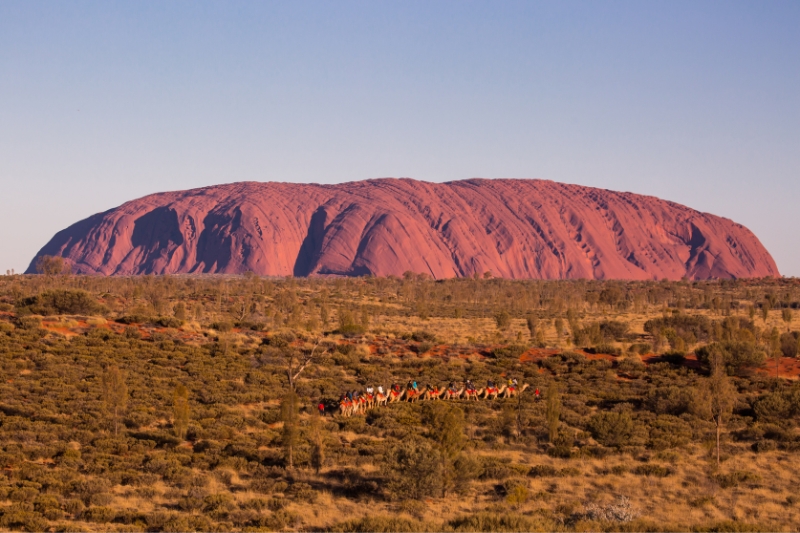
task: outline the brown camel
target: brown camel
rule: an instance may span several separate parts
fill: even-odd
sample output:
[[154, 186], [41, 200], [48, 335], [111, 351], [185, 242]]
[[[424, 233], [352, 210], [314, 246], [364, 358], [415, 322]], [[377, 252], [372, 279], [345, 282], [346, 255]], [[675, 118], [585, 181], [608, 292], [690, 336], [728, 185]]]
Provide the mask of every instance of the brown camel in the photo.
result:
[[422, 399], [427, 400], [439, 400], [444, 393], [444, 391], [439, 389], [437, 386], [432, 389], [426, 390], [424, 394]]
[[405, 395], [405, 390], [396, 391], [391, 388], [388, 393], [388, 403], [392, 403], [401, 401]]
[[368, 401], [365, 396], [360, 396], [355, 402], [355, 410], [354, 408], [355, 413], [366, 413]]
[[464, 391], [464, 387], [457, 391], [451, 391], [448, 386], [443, 392], [441, 398], [445, 400], [451, 400], [460, 398]]
[[344, 399], [339, 404], [339, 411], [341, 416], [346, 417], [350, 417], [354, 412], [354, 403], [348, 399]]
[[464, 399], [471, 400], [479, 400], [481, 395], [484, 393], [484, 388], [480, 388], [482, 389], [465, 390], [463, 394]]
[[483, 397], [485, 399], [493, 399], [491, 400], [497, 399], [498, 396], [503, 394], [506, 389], [506, 385], [502, 385], [499, 387], [493, 387], [491, 388], [487, 387], [484, 392]]
[[519, 389], [512, 387], [507, 387], [504, 392], [503, 395], [504, 398], [511, 398], [524, 391], [531, 385], [528, 384], [523, 384]]
[[406, 401], [414, 403], [423, 398], [423, 396], [427, 389], [424, 385], [421, 389], [417, 390], [411, 389], [407, 389], [405, 395]]
[[382, 394], [380, 393], [375, 393], [375, 405], [378, 406], [386, 406], [388, 401], [389, 394], [387, 393]]
[[376, 393], [368, 394], [365, 393], [364, 397], [363, 397], [365, 401], [364, 404], [365, 409], [367, 410], [371, 409], [376, 406], [376, 397], [377, 397]]

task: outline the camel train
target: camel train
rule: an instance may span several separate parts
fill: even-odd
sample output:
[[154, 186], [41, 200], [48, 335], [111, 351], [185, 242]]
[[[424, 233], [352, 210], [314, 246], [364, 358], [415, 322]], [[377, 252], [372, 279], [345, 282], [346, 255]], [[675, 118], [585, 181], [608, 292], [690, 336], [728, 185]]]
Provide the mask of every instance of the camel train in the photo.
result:
[[528, 388], [530, 384], [516, 385], [504, 385], [496, 386], [490, 382], [487, 386], [479, 389], [468, 383], [457, 389], [454, 385], [447, 387], [431, 387], [427, 386], [417, 387], [413, 384], [404, 387], [394, 384], [386, 390], [381, 387], [376, 391], [370, 386], [365, 393], [345, 393], [340, 399], [338, 405], [338, 413], [342, 416], [347, 417], [357, 414], [364, 414], [367, 410], [392, 403], [403, 401], [413, 403], [420, 401], [449, 400], [463, 399], [468, 400], [494, 400], [498, 398], [512, 398], [523, 392]]

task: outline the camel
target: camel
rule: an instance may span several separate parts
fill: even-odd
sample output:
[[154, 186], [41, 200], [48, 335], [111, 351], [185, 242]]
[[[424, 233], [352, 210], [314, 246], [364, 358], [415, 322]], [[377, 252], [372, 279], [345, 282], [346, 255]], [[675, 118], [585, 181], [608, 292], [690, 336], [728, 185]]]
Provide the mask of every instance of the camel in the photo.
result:
[[432, 388], [434, 389], [426, 390], [421, 399], [428, 400], [439, 400], [444, 393], [445, 392], [441, 390], [437, 387]]
[[457, 391], [451, 391], [448, 386], [442, 393], [441, 398], [445, 400], [451, 400], [460, 398], [464, 391], [464, 387]]
[[389, 393], [380, 394], [382, 393], [375, 393], [374, 405], [379, 407], [380, 406], [386, 406], [388, 402], [389, 397]]
[[529, 384], [523, 384], [518, 390], [514, 387], [507, 387], [502, 395], [503, 398], [510, 398], [515, 396], [521, 393], [526, 390], [529, 386]]
[[427, 392], [427, 387], [424, 386], [420, 389], [415, 391], [414, 389], [407, 389], [405, 395], [406, 401], [413, 403], [419, 400], [424, 397], [425, 392]]
[[401, 401], [405, 395], [406, 392], [405, 389], [401, 389], [399, 392], [392, 389], [390, 389], [388, 395], [387, 403], [392, 403]]
[[348, 399], [344, 399], [339, 403], [339, 407], [340, 415], [344, 417], [348, 417], [353, 415], [355, 411], [354, 403]]
[[355, 403], [355, 413], [366, 413], [367, 408], [369, 402], [365, 396], [359, 396]]
[[366, 410], [370, 409], [376, 406], [376, 393], [371, 393], [373, 394], [366, 394], [363, 396], [364, 400], [364, 406]]
[[485, 399], [497, 399], [497, 397], [503, 394], [506, 390], [506, 385], [501, 385], [500, 387], [496, 387], [491, 388], [487, 387], [484, 392], [483, 397]]
[[464, 399], [471, 400], [471, 399], [478, 400], [480, 399], [480, 396], [484, 394], [485, 388], [480, 388], [482, 389], [464, 390], [463, 395]]

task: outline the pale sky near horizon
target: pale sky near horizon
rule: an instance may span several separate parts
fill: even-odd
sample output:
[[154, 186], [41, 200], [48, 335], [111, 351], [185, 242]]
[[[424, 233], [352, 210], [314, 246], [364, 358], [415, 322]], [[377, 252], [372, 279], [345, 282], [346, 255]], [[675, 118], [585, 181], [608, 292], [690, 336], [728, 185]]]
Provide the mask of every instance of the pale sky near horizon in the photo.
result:
[[454, 1], [338, 2], [78, 1], [49, 2], [0, 0], [0, 270], [24, 271], [34, 254], [58, 231], [93, 214], [149, 193], [238, 181], [339, 182], [389, 176], [439, 181], [485, 177], [539, 178], [653, 195], [732, 219], [749, 227], [773, 255], [783, 276], [800, 275], [800, 2], [608, 1], [574, 2]]

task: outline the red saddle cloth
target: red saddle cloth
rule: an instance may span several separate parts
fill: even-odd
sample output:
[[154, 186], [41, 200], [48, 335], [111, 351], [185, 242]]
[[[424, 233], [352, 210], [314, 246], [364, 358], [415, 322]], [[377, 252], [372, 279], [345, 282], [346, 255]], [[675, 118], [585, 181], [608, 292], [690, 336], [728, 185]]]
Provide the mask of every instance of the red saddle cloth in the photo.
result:
[[496, 388], [487, 388], [487, 393], [491, 394], [499, 392], [498, 391], [498, 389]]
[[373, 394], [369, 394], [367, 397], [367, 399], [371, 401], [372, 400], [374, 399], [374, 395]]
[[394, 397], [397, 397], [400, 393], [394, 390], [392, 390], [391, 393]]
[[515, 391], [516, 388], [512, 386], [509, 386], [507, 390], [511, 392]]

